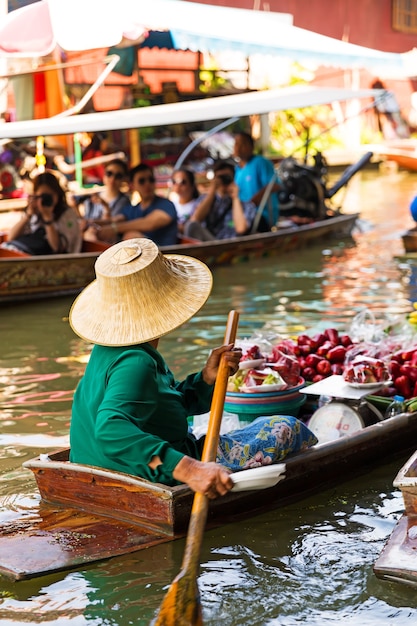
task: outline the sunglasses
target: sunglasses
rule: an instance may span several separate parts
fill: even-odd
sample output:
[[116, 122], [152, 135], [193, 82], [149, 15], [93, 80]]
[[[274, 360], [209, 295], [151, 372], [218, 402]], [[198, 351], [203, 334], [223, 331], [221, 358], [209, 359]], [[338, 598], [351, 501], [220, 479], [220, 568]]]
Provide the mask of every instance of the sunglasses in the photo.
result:
[[155, 177], [153, 176], [147, 176], [149, 177], [145, 177], [137, 178], [136, 180], [139, 185], [142, 185], [146, 183], [146, 182], [153, 183], [155, 182]]
[[124, 175], [120, 172], [115, 172], [110, 170], [106, 170], [105, 173], [106, 176], [110, 178], [113, 177], [117, 180], [119, 180], [123, 179]]
[[187, 185], [187, 183], [188, 181], [184, 179], [182, 180], [174, 180], [173, 178], [172, 183], [174, 185]]
[[43, 194], [29, 196], [33, 199], [40, 200], [42, 205], [46, 207], [49, 207], [53, 205], [53, 198], [52, 194], [46, 193], [41, 193]]

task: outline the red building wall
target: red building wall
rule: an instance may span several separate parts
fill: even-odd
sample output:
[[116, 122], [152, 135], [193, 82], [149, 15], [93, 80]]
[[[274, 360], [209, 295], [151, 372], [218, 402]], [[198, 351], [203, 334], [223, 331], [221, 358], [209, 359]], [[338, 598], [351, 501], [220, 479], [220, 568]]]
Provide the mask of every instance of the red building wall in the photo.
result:
[[199, 3], [237, 8], [265, 10], [293, 14], [293, 25], [312, 31], [352, 43], [389, 52], [405, 52], [417, 46], [417, 36], [392, 30], [392, 0], [271, 0], [267, 2], [259, 0], [199, 0]]
[[[392, 0], [234, 0], [194, 0], [201, 3], [242, 9], [272, 11], [292, 14], [294, 27], [295, 26], [351, 43], [387, 52], [405, 52], [417, 47], [417, 35], [395, 31], [392, 27]], [[417, 82], [416, 78], [400, 79], [383, 79], [385, 87], [394, 91], [405, 115], [408, 116], [411, 106], [411, 94], [417, 90]], [[328, 67], [320, 67], [313, 82], [318, 85], [349, 86], [345, 84], [346, 74], [336, 68]], [[360, 70], [360, 87], [368, 88], [376, 77], [371, 75], [365, 70]]]

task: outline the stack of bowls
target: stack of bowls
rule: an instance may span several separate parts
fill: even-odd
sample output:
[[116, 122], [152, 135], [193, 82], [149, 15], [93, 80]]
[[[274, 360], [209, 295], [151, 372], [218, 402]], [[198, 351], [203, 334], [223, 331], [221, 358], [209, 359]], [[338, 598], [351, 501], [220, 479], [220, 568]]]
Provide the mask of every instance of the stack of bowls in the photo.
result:
[[304, 379], [300, 378], [298, 385], [281, 391], [266, 392], [257, 391], [252, 393], [244, 392], [227, 392], [224, 407], [225, 411], [238, 415], [241, 422], [250, 422], [262, 415], [289, 415], [297, 417], [300, 409], [306, 400], [306, 395], [299, 392], [305, 385]]

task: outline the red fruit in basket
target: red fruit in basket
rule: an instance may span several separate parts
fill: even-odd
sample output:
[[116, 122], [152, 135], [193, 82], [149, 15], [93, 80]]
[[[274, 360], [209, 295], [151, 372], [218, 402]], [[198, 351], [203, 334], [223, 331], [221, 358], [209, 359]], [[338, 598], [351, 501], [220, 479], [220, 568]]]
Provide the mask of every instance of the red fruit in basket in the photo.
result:
[[395, 379], [394, 384], [397, 391], [400, 394], [405, 398], [409, 398], [411, 397], [411, 393], [412, 391], [409, 379], [405, 375], [401, 375]]
[[256, 345], [252, 345], [242, 356], [241, 361], [251, 360], [255, 360], [264, 358], [258, 346]]
[[328, 360], [332, 363], [343, 363], [346, 355], [346, 348], [341, 345], [339, 345], [329, 350], [329, 351], [326, 356]]
[[303, 375], [304, 379], [308, 381], [312, 381], [315, 375], [316, 375], [316, 371], [311, 367], [306, 367], [303, 371]]
[[390, 374], [393, 379], [397, 378], [400, 374], [400, 370], [401, 366], [399, 362], [394, 360], [391, 360], [388, 366], [388, 370]]
[[321, 357], [316, 354], [310, 354], [305, 358], [306, 366], [310, 367], [317, 368], [317, 365], [323, 360], [322, 357]]
[[319, 356], [326, 357], [327, 353], [338, 344], [336, 344], [328, 340], [318, 348], [316, 352]]
[[280, 353], [294, 355], [295, 353], [295, 348], [298, 347], [291, 339], [285, 339], [280, 342], [280, 343], [273, 347], [272, 351], [272, 355], [276, 360], [276, 353]]
[[317, 348], [327, 341], [327, 337], [323, 333], [319, 333], [313, 336], [313, 340], [315, 341]]
[[332, 368], [331, 364], [328, 360], [324, 359], [322, 359], [316, 366], [316, 370], [318, 374], [320, 374], [324, 376], [329, 376], [332, 372]]
[[345, 334], [340, 336], [340, 344], [346, 348], [351, 346], [353, 343], [349, 335]]
[[299, 366], [300, 364], [300, 369], [303, 370], [306, 366], [307, 368], [306, 358], [304, 357], [299, 357], [298, 360]]
[[405, 351], [401, 353], [401, 358], [403, 362], [409, 361], [412, 360], [413, 356], [414, 356], [415, 350], [413, 349], [414, 350]]
[[339, 335], [337, 330], [335, 329], [331, 328], [325, 330], [324, 333], [327, 338], [336, 345], [339, 344]]
[[391, 362], [395, 362], [400, 363], [402, 362], [401, 353], [395, 353], [391, 355]]
[[308, 335], [304, 334], [302, 334], [297, 337], [297, 341], [298, 345], [308, 345], [311, 343], [311, 339]]
[[400, 366], [400, 375], [406, 375], [413, 384], [417, 381], [417, 367], [407, 363], [403, 364], [405, 365]]
[[317, 374], [313, 377], [312, 382], [315, 383], [319, 382], [325, 378], [326, 378], [326, 376], [319, 374]]

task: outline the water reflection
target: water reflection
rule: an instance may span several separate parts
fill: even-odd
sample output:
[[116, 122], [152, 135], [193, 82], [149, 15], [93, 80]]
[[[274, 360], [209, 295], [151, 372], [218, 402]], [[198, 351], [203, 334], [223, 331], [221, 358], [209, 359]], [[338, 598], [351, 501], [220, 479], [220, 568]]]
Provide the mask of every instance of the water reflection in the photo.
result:
[[[402, 500], [391, 484], [405, 457], [377, 471], [333, 490], [257, 518], [207, 532], [204, 539], [200, 584], [205, 621], [207, 625], [288, 626], [304, 623], [314, 626], [339, 623], [362, 626], [369, 624], [417, 623], [415, 592], [406, 587], [379, 581], [372, 573], [372, 565], [402, 510]], [[391, 172], [384, 175], [366, 171], [352, 180], [344, 204], [349, 212], [361, 211], [361, 226], [354, 237], [340, 242], [330, 240], [305, 251], [216, 270], [212, 297], [195, 318], [161, 341], [160, 349], [179, 378], [203, 365], [209, 350], [222, 341], [228, 311], [233, 307], [241, 312], [239, 334], [242, 338], [260, 330], [286, 336], [309, 329], [333, 326], [345, 329], [363, 307], [394, 316], [407, 310], [417, 291], [416, 268], [392, 258], [402, 252], [400, 234], [412, 224], [407, 208], [417, 189], [417, 175]], [[33, 475], [20, 464], [38, 453], [66, 445], [72, 394], [88, 360], [90, 346], [76, 338], [67, 324], [71, 298], [0, 309], [0, 331], [3, 339], [0, 360], [0, 525], [22, 516], [29, 516], [38, 499]], [[180, 541], [66, 573], [61, 573], [15, 584], [0, 578], [0, 624], [83, 624], [148, 625], [174, 575], [179, 571], [184, 543]]]

